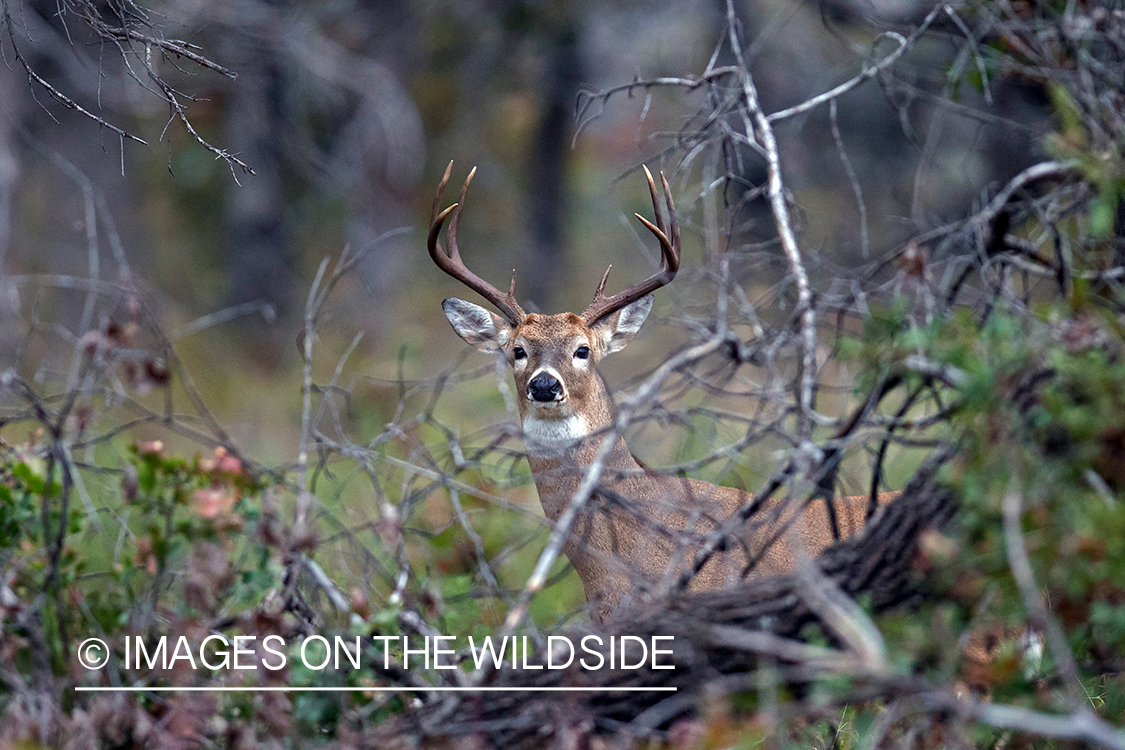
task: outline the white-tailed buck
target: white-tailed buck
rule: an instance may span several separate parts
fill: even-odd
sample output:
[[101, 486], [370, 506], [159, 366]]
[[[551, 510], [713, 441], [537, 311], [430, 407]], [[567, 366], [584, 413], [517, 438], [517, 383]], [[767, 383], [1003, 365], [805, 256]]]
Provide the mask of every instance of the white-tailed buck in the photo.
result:
[[[497, 315], [476, 304], [453, 298], [442, 301], [444, 311], [457, 334], [477, 350], [503, 355], [512, 368], [526, 446], [540, 501], [547, 517], [556, 522], [576, 492], [615, 419], [613, 400], [596, 368], [602, 358], [625, 347], [641, 327], [653, 304], [652, 292], [673, 280], [680, 265], [680, 239], [673, 202], [663, 173], [664, 212], [651, 174], [646, 170], [656, 222], [636, 216], [660, 243], [661, 264], [657, 274], [611, 297], [604, 294], [608, 269], [587, 309], [581, 313], [527, 314], [516, 301], [514, 272], [508, 293], [503, 293], [467, 268], [457, 246], [457, 232], [467, 190], [475, 171], [468, 174], [458, 202], [439, 212], [441, 200], [452, 166], [450, 162], [435, 197], [428, 239], [429, 255], [441, 269], [481, 295], [502, 314]], [[637, 462], [619, 435], [604, 463], [600, 484], [576, 521], [564, 550], [583, 583], [587, 598], [600, 618], [630, 591], [686, 569], [706, 534], [752, 500], [750, 493], [694, 479], [664, 475]], [[796, 559], [792, 545], [798, 544], [813, 557], [837, 540], [824, 502], [802, 508], [778, 500], [765, 504], [725, 552], [714, 554], [693, 581], [694, 588], [716, 588], [747, 575], [779, 574], [793, 571]], [[834, 506], [839, 537], [854, 535], [865, 523], [867, 497], [835, 499]], [[448, 217], [448, 252], [440, 245], [439, 234]]]

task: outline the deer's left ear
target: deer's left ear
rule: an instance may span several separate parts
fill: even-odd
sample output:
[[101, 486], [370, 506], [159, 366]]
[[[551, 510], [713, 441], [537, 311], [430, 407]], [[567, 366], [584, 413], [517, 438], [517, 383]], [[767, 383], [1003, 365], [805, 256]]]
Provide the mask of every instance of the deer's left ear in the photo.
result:
[[449, 321], [457, 334], [470, 345], [479, 350], [488, 353], [494, 353], [501, 350], [511, 334], [512, 328], [507, 321], [478, 305], [455, 298], [448, 298], [442, 302], [443, 309]]
[[608, 354], [621, 350], [634, 338], [650, 312], [654, 299], [654, 295], [650, 294], [626, 306], [616, 313], [595, 324], [594, 332], [602, 338], [605, 348], [604, 353]]

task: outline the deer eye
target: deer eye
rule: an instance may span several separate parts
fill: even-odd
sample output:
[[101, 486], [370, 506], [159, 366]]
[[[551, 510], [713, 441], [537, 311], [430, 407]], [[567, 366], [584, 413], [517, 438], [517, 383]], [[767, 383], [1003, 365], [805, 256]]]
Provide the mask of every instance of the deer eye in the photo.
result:
[[516, 346], [513, 350], [513, 355], [514, 359], [518, 360], [522, 359], [526, 357], [526, 351], [521, 347]]
[[577, 348], [574, 354], [575, 358], [586, 360], [584, 359], [588, 359], [590, 352], [589, 347], [585, 346], [581, 346]]

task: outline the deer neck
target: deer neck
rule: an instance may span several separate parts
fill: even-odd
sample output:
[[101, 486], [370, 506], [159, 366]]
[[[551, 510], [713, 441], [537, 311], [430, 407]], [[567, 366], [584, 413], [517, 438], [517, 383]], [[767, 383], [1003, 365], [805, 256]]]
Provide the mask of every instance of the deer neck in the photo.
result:
[[[579, 488], [589, 468], [596, 458], [615, 421], [615, 405], [600, 375], [581, 412], [550, 419], [539, 417], [520, 400], [521, 414], [529, 462], [543, 509], [548, 518], [556, 521]], [[611, 484], [625, 472], [639, 471], [643, 468], [630, 453], [623, 438], [619, 435], [612, 438], [613, 445], [603, 461], [600, 484]]]

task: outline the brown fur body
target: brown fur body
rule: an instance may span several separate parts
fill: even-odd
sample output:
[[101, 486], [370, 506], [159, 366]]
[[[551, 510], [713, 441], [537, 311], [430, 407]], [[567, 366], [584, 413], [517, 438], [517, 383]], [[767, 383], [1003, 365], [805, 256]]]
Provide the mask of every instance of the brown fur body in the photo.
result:
[[[582, 580], [588, 601], [598, 604], [601, 613], [616, 606], [630, 593], [655, 586], [688, 570], [707, 536], [753, 499], [751, 493], [690, 478], [669, 476], [647, 468], [633, 457], [622, 438], [615, 437], [594, 493], [576, 519], [563, 550]], [[496, 346], [513, 366], [519, 411], [528, 435], [529, 461], [545, 516], [556, 523], [574, 497], [616, 419], [612, 399], [595, 366], [602, 356], [623, 346], [639, 326], [613, 318], [603, 326], [587, 326], [577, 314], [567, 313], [556, 315], [529, 315], [519, 326], [509, 326], [494, 315], [492, 322]], [[763, 505], [724, 552], [715, 553], [692, 581], [692, 589], [718, 588], [746, 576], [791, 573], [797, 562], [793, 544], [814, 557], [836, 540], [824, 500], [817, 500], [802, 510], [797, 503], [775, 497]], [[841, 539], [857, 533], [864, 525], [868, 501], [866, 496], [834, 499], [833, 506]], [[559, 400], [541, 404], [531, 397], [530, 380], [539, 372], [552, 372], [563, 385]], [[580, 347], [589, 347], [589, 357], [579, 360], [572, 355]], [[554, 429], [580, 418], [580, 428]], [[893, 493], [879, 496], [880, 505], [894, 498]], [[557, 437], [541, 444], [536, 434]], [[519, 360], [513, 355], [517, 347], [524, 353]]]

